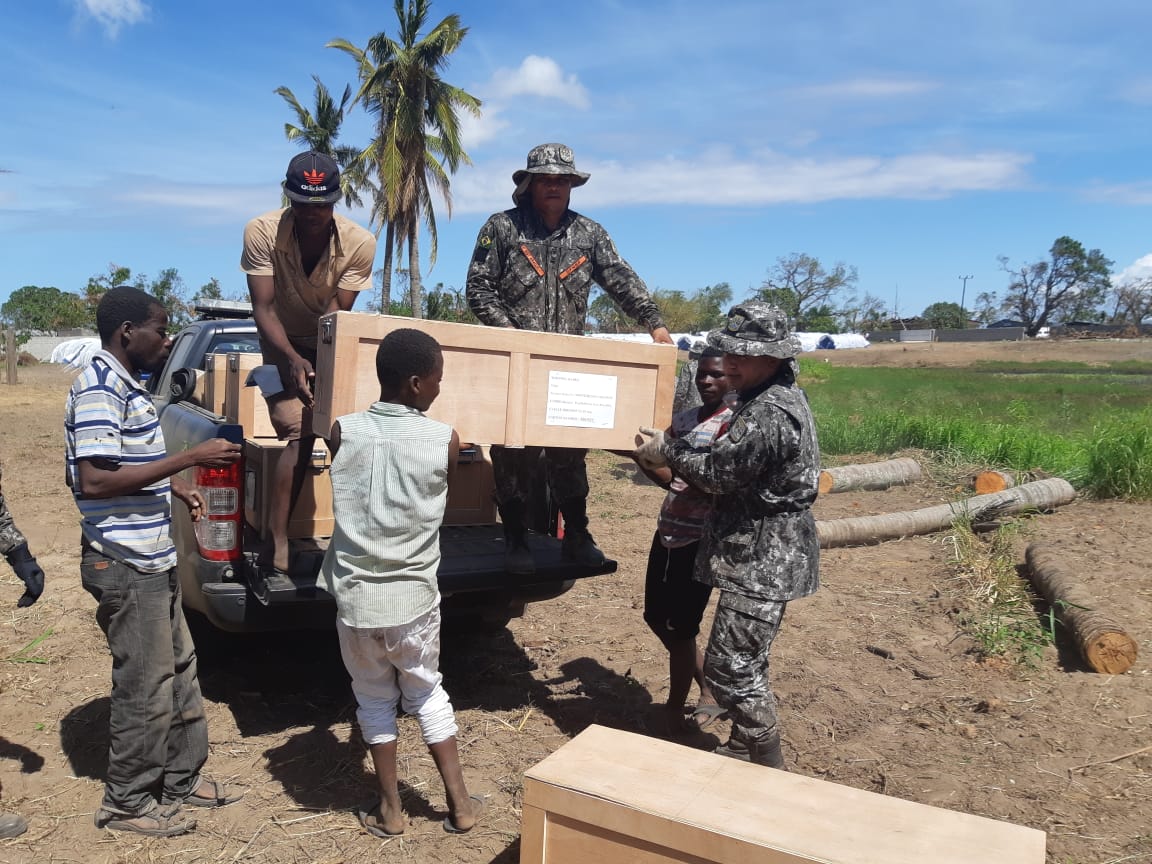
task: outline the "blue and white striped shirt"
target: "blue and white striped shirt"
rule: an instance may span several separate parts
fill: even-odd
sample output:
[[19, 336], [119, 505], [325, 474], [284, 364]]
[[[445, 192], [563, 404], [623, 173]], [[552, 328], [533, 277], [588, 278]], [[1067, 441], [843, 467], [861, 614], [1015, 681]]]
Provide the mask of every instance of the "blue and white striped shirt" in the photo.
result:
[[100, 350], [75, 380], [67, 398], [65, 418], [66, 474], [80, 512], [83, 534], [95, 549], [144, 573], [159, 573], [176, 566], [176, 554], [170, 535], [171, 514], [170, 483], [168, 477], [128, 495], [97, 499], [80, 496], [79, 460], [99, 459], [123, 465], [146, 464], [166, 457], [165, 443], [151, 396], [112, 354]]

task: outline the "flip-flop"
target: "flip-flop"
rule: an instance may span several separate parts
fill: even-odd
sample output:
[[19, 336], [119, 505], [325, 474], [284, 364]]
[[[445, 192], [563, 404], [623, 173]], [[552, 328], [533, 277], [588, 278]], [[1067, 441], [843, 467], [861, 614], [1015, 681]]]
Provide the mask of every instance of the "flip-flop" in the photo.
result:
[[356, 809], [356, 815], [363, 828], [370, 834], [378, 838], [387, 839], [404, 835], [402, 831], [393, 833], [386, 830], [379, 817], [380, 809], [380, 802], [378, 801], [370, 805], [364, 805]]
[[691, 717], [692, 721], [698, 729], [703, 730], [707, 729], [719, 720], [727, 716], [727, 710], [715, 703], [699, 703], [692, 712]]
[[125, 815], [101, 808], [94, 813], [94, 823], [96, 827], [114, 831], [130, 832], [153, 837], [171, 837], [178, 836], [191, 832], [197, 825], [196, 821], [182, 818], [177, 812], [165, 813], [159, 806], [147, 813], [134, 816]]
[[487, 798], [477, 795], [468, 796], [473, 803], [473, 814], [475, 821], [472, 826], [466, 829], [460, 829], [453, 823], [450, 815], [445, 817], [443, 821], [443, 828], [447, 833], [456, 834], [465, 834], [470, 832], [478, 823], [487, 805]]
[[206, 777], [201, 777], [197, 790], [206, 786], [210, 788], [213, 794], [204, 796], [197, 791], [182, 799], [181, 803], [197, 807], [213, 809], [225, 806], [241, 799], [245, 793], [243, 791], [230, 794], [228, 789], [221, 783]]

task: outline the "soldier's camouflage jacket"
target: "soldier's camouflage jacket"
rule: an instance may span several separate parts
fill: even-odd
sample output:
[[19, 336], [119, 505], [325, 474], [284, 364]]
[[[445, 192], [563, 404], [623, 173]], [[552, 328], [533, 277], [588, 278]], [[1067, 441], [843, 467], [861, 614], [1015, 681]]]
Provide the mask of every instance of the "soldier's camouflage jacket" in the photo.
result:
[[480, 231], [467, 276], [466, 295], [470, 309], [483, 324], [558, 333], [580, 335], [584, 333], [590, 288], [595, 282], [615, 300], [627, 315], [651, 330], [665, 325], [643, 282], [619, 254], [604, 227], [569, 209], [555, 232], [549, 232], [530, 206], [526, 204], [491, 216]]
[[804, 392], [795, 384], [796, 362], [788, 359], [773, 380], [752, 391], [744, 392], [727, 429], [708, 449], [693, 450], [684, 440], [669, 439], [663, 449], [673, 471], [697, 488], [714, 494], [712, 515], [697, 560], [695, 578], [743, 598], [751, 614], [766, 601], [787, 601], [812, 594], [818, 587], [819, 545], [811, 506], [817, 495], [819, 464], [816, 430]]

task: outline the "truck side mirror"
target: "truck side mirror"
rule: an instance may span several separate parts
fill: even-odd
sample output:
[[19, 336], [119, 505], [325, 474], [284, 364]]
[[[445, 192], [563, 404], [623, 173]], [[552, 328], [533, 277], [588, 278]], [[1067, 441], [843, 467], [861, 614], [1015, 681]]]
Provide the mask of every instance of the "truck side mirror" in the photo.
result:
[[171, 403], [178, 403], [192, 398], [197, 388], [199, 370], [189, 367], [185, 367], [175, 370], [172, 374], [169, 385]]

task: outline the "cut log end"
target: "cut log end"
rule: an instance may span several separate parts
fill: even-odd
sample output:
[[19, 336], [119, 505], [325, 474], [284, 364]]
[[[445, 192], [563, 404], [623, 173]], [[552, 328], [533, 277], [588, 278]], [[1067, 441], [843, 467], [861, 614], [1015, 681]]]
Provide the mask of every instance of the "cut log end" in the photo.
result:
[[1127, 634], [1121, 631], [1098, 633], [1083, 647], [1083, 653], [1087, 662], [1096, 672], [1106, 674], [1124, 674], [1134, 664], [1137, 656], [1137, 643]]
[[818, 480], [818, 493], [822, 495], [827, 494], [832, 490], [835, 481], [833, 475], [826, 470], [822, 470], [819, 475]]
[[979, 494], [984, 494], [1000, 492], [1015, 486], [1015, 479], [1010, 473], [992, 470], [978, 472], [973, 479], [973, 489]]

